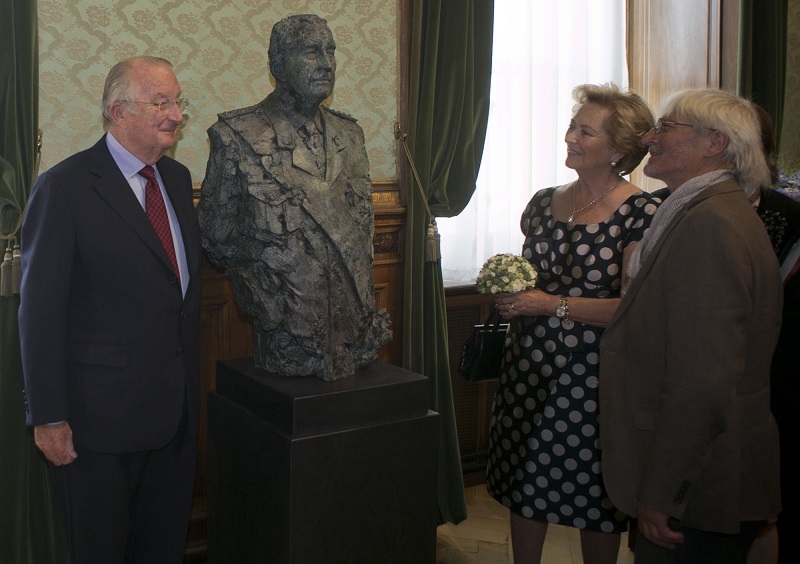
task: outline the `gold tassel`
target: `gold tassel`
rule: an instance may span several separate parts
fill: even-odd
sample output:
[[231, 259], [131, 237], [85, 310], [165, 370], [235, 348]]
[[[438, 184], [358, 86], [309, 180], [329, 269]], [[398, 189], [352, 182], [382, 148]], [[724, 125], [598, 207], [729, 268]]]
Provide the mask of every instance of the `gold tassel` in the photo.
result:
[[440, 237], [435, 219], [432, 219], [427, 228], [427, 235], [425, 245], [425, 262], [435, 262], [441, 260], [440, 247]]
[[11, 291], [13, 295], [18, 295], [20, 292], [22, 275], [21, 268], [21, 251], [20, 246], [15, 240], [15, 242], [12, 254], [11, 269]]
[[12, 279], [11, 275], [12, 259], [12, 251], [11, 242], [9, 241], [8, 247], [7, 247], [2, 265], [0, 265], [0, 296], [5, 297], [10, 297], [12, 294]]

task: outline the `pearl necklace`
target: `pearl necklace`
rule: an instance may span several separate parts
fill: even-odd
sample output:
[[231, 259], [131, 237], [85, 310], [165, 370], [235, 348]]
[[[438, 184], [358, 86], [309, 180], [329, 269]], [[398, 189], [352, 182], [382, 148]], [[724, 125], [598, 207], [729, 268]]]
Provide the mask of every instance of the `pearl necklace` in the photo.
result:
[[591, 201], [587, 204], [578, 209], [575, 209], [575, 199], [573, 193], [573, 208], [571, 214], [568, 216], [567, 221], [568, 226], [571, 227], [574, 225], [574, 217], [578, 214], [587, 209], [599, 201], [618, 185], [620, 184], [623, 179], [620, 176], [617, 181], [608, 188], [599, 196]]

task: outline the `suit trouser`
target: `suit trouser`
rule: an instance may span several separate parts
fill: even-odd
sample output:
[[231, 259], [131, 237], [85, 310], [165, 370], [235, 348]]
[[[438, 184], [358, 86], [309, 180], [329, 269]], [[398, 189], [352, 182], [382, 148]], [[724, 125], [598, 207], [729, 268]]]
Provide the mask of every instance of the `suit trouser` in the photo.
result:
[[69, 465], [51, 468], [64, 519], [69, 545], [71, 564], [176, 564], [183, 562], [191, 508], [196, 457], [196, 441], [189, 433], [185, 408], [184, 415], [174, 438], [159, 450], [117, 454], [93, 452], [76, 447], [78, 458]]
[[684, 533], [684, 541], [675, 549], [662, 548], [648, 541], [641, 533], [636, 537], [634, 564], [745, 564], [748, 552], [759, 528], [764, 525], [764, 522], [740, 522], [740, 534], [725, 534], [709, 532], [682, 526], [673, 520], [669, 520], [671, 529]]

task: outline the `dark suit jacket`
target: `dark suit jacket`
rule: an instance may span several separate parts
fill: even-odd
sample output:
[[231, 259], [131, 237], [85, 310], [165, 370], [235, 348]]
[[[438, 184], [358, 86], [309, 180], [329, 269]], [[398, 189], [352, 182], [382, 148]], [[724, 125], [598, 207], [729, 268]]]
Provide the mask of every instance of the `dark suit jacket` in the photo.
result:
[[800, 384], [797, 376], [799, 368], [800, 358], [798, 351], [800, 344], [800, 272], [788, 280], [784, 287], [784, 302], [781, 335], [773, 358], [772, 369], [772, 385], [773, 411], [780, 424], [788, 427], [795, 422], [795, 417], [800, 400]]
[[155, 449], [167, 443], [177, 430], [186, 400], [192, 437], [197, 429], [199, 394], [198, 326], [202, 256], [199, 228], [192, 200], [190, 173], [186, 167], [165, 156], [156, 163], [181, 228], [190, 278], [185, 298], [160, 241], [136, 197], [111, 156], [104, 136], [95, 146], [70, 157], [42, 174], [35, 184], [22, 230], [23, 274], [19, 320], [29, 426], [65, 420], [72, 426], [74, 444], [91, 450], [115, 453]]
[[[773, 411], [780, 428], [783, 424], [787, 430], [794, 424], [794, 417], [798, 401], [800, 397], [797, 374], [800, 357], [797, 346], [800, 342], [800, 276], [796, 275], [785, 282], [782, 324], [779, 340], [773, 358], [771, 387]], [[780, 263], [784, 262], [793, 245], [800, 239], [800, 202], [773, 188], [766, 188], [762, 190], [757, 211], [765, 225]], [[789, 438], [790, 433], [784, 433], [782, 441]]]
[[739, 521], [775, 518], [780, 507], [778, 477], [778, 432], [769, 407], [769, 365], [780, 327], [782, 291], [777, 261], [760, 219], [737, 183], [731, 179], [706, 188], [681, 209], [642, 264], [601, 339], [599, 428], [604, 483], [616, 507], [633, 516], [638, 500], [680, 520], [687, 527], [723, 533], [738, 533]]

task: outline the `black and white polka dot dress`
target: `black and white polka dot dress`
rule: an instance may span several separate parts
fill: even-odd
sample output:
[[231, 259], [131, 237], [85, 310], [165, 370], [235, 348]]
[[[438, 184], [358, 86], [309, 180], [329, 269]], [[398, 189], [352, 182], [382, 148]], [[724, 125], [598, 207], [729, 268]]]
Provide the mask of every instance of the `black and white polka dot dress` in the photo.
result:
[[[495, 499], [516, 513], [528, 518], [600, 532], [620, 532], [627, 529], [627, 518], [613, 507], [602, 484], [597, 438], [598, 347], [602, 329], [587, 324], [564, 322], [553, 316], [518, 317], [511, 325], [490, 424], [489, 460], [487, 470], [487, 489]], [[614, 298], [620, 295], [623, 248], [643, 236], [660, 201], [643, 192], [630, 196], [609, 219], [601, 223], [569, 226], [551, 216], [550, 203], [555, 187], [537, 192], [526, 207], [521, 220], [522, 231], [527, 234], [522, 253], [540, 272], [536, 287], [552, 294], [575, 297]]]

